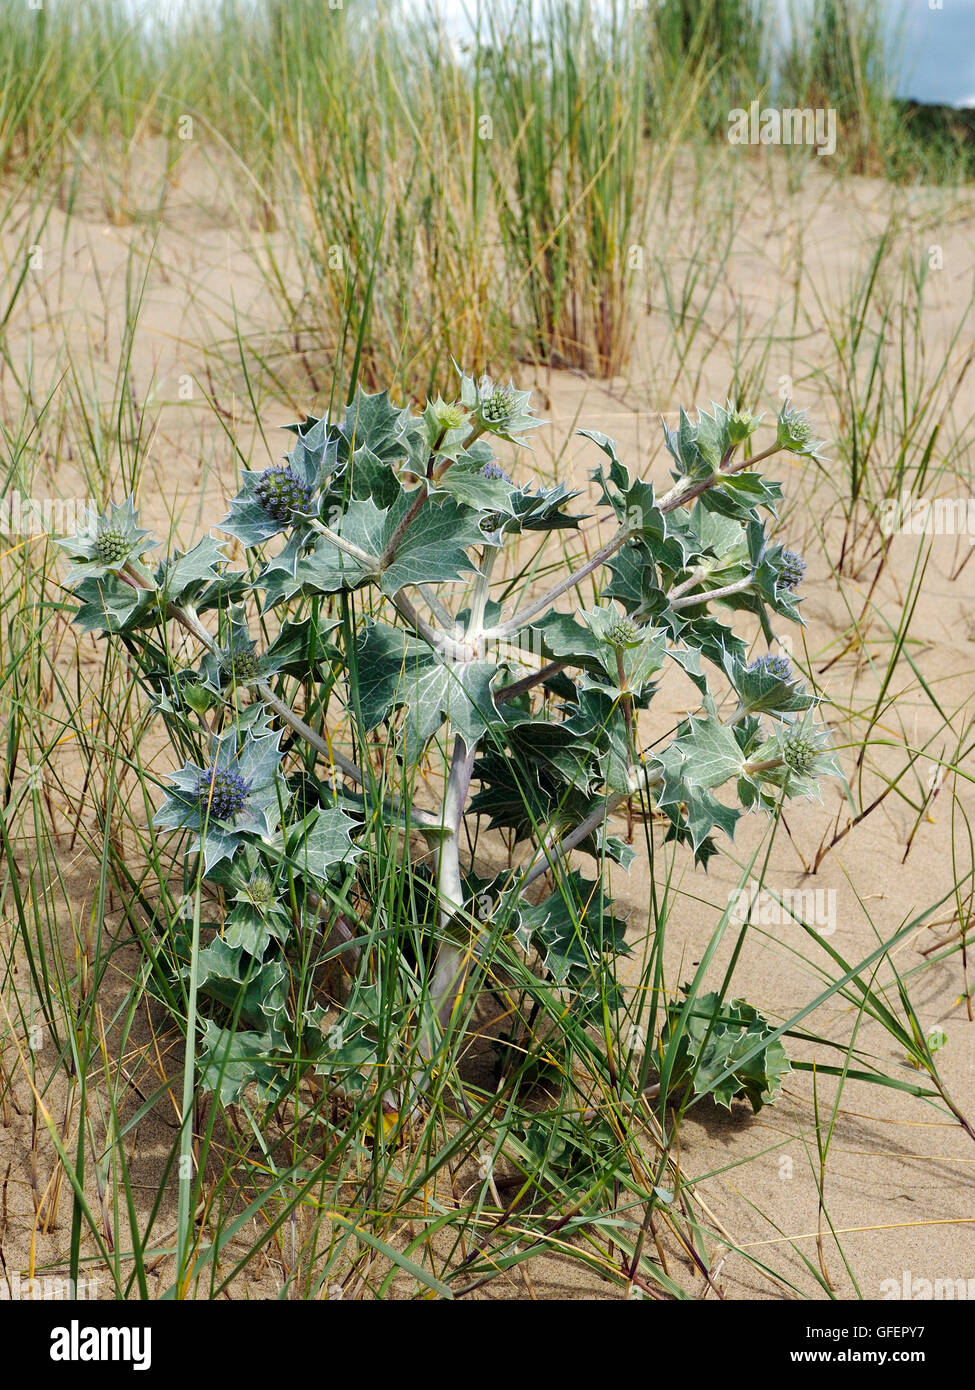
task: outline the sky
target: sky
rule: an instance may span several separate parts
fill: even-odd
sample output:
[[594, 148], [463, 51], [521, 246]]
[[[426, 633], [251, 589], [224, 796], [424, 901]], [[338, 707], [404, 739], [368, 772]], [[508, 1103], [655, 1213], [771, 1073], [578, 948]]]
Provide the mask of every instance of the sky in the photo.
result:
[[[930, 9], [929, 0], [909, 0], [906, 6], [905, 59], [898, 84], [898, 95], [912, 97], [918, 100], [956, 105], [975, 106], [975, 0], [942, 0], [943, 9]], [[899, 7], [891, 4], [892, 12]]]

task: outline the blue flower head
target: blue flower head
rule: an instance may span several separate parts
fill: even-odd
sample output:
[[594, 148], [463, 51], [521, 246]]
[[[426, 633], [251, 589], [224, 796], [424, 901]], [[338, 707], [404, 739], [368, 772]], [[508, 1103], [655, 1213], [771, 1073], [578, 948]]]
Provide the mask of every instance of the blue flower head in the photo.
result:
[[202, 813], [211, 815], [220, 821], [231, 821], [244, 810], [250, 790], [250, 785], [239, 772], [228, 768], [222, 769], [214, 766], [200, 772], [197, 784], [197, 795]]
[[806, 562], [796, 551], [784, 549], [779, 558], [779, 570], [777, 581], [781, 587], [791, 591], [796, 590], [803, 580], [806, 569]]
[[513, 480], [501, 466], [497, 462], [492, 460], [484, 464], [480, 471], [481, 475], [491, 480], [499, 480], [509, 485], [513, 485]]
[[245, 472], [241, 491], [230, 501], [230, 513], [220, 524], [220, 529], [248, 546], [260, 544], [285, 530], [307, 528], [307, 520], [316, 510], [315, 496], [321, 482], [325, 465], [319, 452], [296, 446], [283, 464], [272, 466], [260, 472]]
[[765, 654], [752, 662], [747, 669], [751, 672], [768, 675], [785, 682], [793, 680], [793, 673], [789, 659], [783, 655]]
[[232, 858], [247, 836], [269, 837], [277, 825], [281, 808], [289, 794], [278, 773], [282, 755], [279, 748], [280, 733], [254, 735], [249, 728], [241, 741], [236, 729], [212, 739], [211, 760], [205, 768], [191, 762], [172, 775], [166, 799], [152, 820], [155, 826], [193, 830], [196, 834], [190, 848], [203, 851], [205, 872], [225, 858]]
[[261, 507], [276, 521], [283, 525], [289, 525], [298, 513], [307, 512], [311, 504], [312, 488], [299, 478], [289, 466], [275, 466], [262, 471], [255, 485], [254, 494]]

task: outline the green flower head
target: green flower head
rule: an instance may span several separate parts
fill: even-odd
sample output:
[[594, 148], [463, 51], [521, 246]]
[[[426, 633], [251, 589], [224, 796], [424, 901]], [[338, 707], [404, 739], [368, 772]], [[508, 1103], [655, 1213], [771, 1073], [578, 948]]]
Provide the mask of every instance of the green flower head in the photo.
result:
[[516, 437], [542, 424], [531, 412], [531, 391], [517, 391], [512, 381], [505, 385], [496, 384], [485, 374], [477, 383], [473, 378], [462, 374], [461, 394], [463, 406], [473, 414], [481, 430], [514, 443], [525, 442]]
[[145, 551], [155, 547], [156, 543], [150, 539], [151, 533], [139, 528], [133, 498], [129, 495], [121, 505], [111, 504], [106, 513], [87, 512], [84, 524], [74, 535], [58, 540], [57, 544], [67, 551], [73, 561], [65, 580], [67, 586], [81, 579], [103, 578], [110, 573], [117, 573], [130, 563], [138, 560]]
[[619, 651], [640, 646], [647, 635], [647, 630], [643, 629], [614, 604], [598, 604], [592, 611], [582, 612], [582, 616], [595, 635], [612, 647]]
[[264, 663], [252, 644], [227, 647], [220, 654], [221, 667], [228, 681], [238, 685], [251, 685], [262, 679], [264, 672]]
[[773, 764], [757, 774], [763, 782], [785, 788], [790, 796], [816, 797], [819, 793], [819, 779], [824, 776], [841, 775], [839, 766], [831, 749], [829, 732], [815, 722], [813, 712], [810, 708], [797, 718], [785, 721], [776, 733], [750, 754], [749, 761], [754, 765], [766, 763]]
[[238, 895], [238, 899], [248, 901], [258, 908], [268, 908], [277, 901], [277, 893], [271, 879], [266, 873], [257, 872], [250, 880]]
[[234, 604], [230, 608], [228, 629], [223, 632], [223, 644], [204, 654], [199, 664], [199, 678], [201, 685], [216, 695], [225, 697], [229, 687], [250, 687], [273, 676], [280, 668], [280, 662], [273, 648], [263, 652], [259, 652], [249, 632], [246, 613], [243, 606]]
[[819, 452], [824, 446], [824, 441], [813, 439], [813, 425], [804, 411], [794, 409], [787, 400], [779, 414], [777, 424], [777, 446], [799, 456], [818, 457]]
[[438, 396], [437, 399], [428, 403], [426, 410], [432, 423], [439, 433], [448, 434], [465, 426], [469, 418], [468, 412], [460, 401], [446, 403]]
[[818, 752], [817, 746], [813, 741], [799, 733], [792, 733], [783, 739], [783, 758], [788, 767], [799, 777], [808, 776], [814, 771]]
[[598, 604], [591, 610], [580, 610], [579, 614], [599, 643], [605, 644], [604, 651], [592, 654], [609, 684], [603, 685], [603, 689], [621, 694], [625, 691], [636, 698], [642, 698], [643, 692], [655, 681], [664, 661], [666, 642], [663, 632], [650, 624], [636, 622], [615, 603]]
[[487, 379], [483, 379], [482, 384], [484, 391], [481, 403], [481, 413], [484, 420], [494, 425], [504, 425], [514, 415], [517, 405], [517, 399], [512, 383], [507, 387], [492, 387], [488, 384]]
[[131, 544], [122, 527], [112, 526], [101, 531], [97, 536], [95, 542], [96, 557], [100, 563], [110, 566], [124, 564], [131, 554]]
[[472, 431], [472, 424], [468, 410], [461, 401], [446, 402], [439, 396], [426, 402], [422, 415], [422, 436], [427, 448], [435, 452], [439, 458], [454, 462], [463, 451], [465, 443]]
[[606, 639], [610, 645], [622, 650], [640, 643], [640, 638], [637, 626], [628, 617], [620, 617], [610, 626], [606, 634]]
[[747, 440], [755, 430], [760, 422], [760, 417], [756, 417], [749, 410], [731, 409], [727, 416], [726, 427], [729, 440], [732, 444], [739, 444]]

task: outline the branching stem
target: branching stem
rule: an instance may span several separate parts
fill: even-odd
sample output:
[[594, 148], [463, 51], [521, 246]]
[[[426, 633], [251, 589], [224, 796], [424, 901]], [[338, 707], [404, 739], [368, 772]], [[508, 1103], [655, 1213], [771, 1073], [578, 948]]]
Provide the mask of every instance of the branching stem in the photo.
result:
[[380, 566], [380, 562], [377, 557], [369, 554], [353, 543], [346, 540], [315, 518], [310, 524], [315, 531], [341, 551], [347, 554], [364, 568], [369, 575], [377, 572]]
[[753, 582], [754, 574], [750, 574], [743, 579], [724, 586], [697, 594], [687, 594], [683, 597], [673, 599], [670, 604], [671, 609], [677, 611], [687, 608], [730, 596], [748, 589]]
[[[494, 628], [486, 630], [482, 635], [486, 638], [499, 640], [510, 635], [553, 604], [558, 598], [576, 586], [593, 571], [609, 559], [631, 538], [640, 534], [631, 525], [623, 525], [607, 543], [579, 568], [525, 608]], [[693, 500], [724, 479], [754, 465], [780, 450], [780, 445], [774, 444], [767, 449], [692, 485], [678, 484], [661, 498], [657, 504], [660, 512], [665, 514]]]

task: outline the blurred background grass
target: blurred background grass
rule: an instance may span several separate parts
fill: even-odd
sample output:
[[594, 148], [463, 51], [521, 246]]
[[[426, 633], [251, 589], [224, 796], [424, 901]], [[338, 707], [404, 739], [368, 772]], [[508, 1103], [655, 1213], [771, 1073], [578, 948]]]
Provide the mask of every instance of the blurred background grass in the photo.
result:
[[362, 378], [420, 391], [447, 381], [451, 357], [506, 365], [518, 358], [612, 376], [627, 360], [632, 330], [631, 279], [654, 205], [664, 198], [678, 152], [726, 140], [729, 111], [756, 102], [837, 111], [837, 153], [823, 162], [834, 172], [867, 172], [903, 181], [957, 184], [971, 176], [975, 143], [966, 115], [910, 111], [892, 95], [898, 31], [880, 0], [816, 0], [784, 9], [770, 0], [648, 0], [644, 7], [576, 0], [481, 7], [449, 32], [433, 10], [352, 4], [333, 9], [319, 0], [222, 1], [149, 18], [135, 16], [123, 0], [83, 0], [32, 9], [8, 2], [0, 11], [0, 172], [8, 186], [33, 183], [42, 167], [64, 205], [86, 167], [99, 166], [108, 218], [122, 223], [147, 214], [133, 197], [133, 163], [148, 136], [163, 142], [172, 178], [189, 146], [202, 141], [235, 175], [226, 188], [237, 214], [287, 237], [303, 270], [302, 290], [285, 292], [286, 333], [334, 356], [347, 354], [369, 315]]

